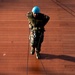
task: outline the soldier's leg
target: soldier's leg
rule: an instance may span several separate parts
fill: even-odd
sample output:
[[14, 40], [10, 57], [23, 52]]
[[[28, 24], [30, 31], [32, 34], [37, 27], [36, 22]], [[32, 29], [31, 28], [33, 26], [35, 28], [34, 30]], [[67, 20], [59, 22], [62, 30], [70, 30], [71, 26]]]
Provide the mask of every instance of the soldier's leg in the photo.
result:
[[35, 48], [36, 56], [37, 59], [41, 58], [40, 57], [41, 46], [40, 48], [41, 44], [40, 46]]
[[43, 41], [44, 37], [44, 36], [43, 32], [38, 38], [40, 40], [37, 41], [36, 52], [36, 58], [39, 59], [40, 57], [41, 45]]
[[35, 52], [34, 40], [34, 36], [32, 31], [30, 34], [30, 49], [31, 47], [30, 54], [32, 54], [32, 56]]
[[31, 46], [30, 54], [33, 55], [35, 52], [35, 48]]

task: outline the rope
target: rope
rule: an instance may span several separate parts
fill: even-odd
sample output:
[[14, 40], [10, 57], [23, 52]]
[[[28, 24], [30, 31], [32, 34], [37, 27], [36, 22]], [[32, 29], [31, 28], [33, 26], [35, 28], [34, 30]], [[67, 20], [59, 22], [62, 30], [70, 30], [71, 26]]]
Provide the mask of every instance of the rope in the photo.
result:
[[[27, 75], [28, 75], [28, 68], [29, 56], [29, 42], [30, 42], [28, 37], [28, 48], [27, 59], [27, 66], [26, 71], [27, 69], [26, 74]], [[30, 29], [29, 32], [30, 34]], [[29, 35], [28, 36], [29, 38]]]

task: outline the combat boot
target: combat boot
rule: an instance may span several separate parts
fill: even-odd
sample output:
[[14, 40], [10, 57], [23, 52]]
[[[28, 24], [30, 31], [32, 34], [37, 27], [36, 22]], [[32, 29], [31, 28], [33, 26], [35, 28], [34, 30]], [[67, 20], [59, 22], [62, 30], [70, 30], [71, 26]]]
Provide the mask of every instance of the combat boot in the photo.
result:
[[30, 53], [32, 56], [35, 52], [35, 48], [31, 47]]
[[39, 59], [40, 59], [40, 53], [38, 52], [36, 52], [36, 58]]
[[33, 55], [34, 55], [35, 51], [36, 50], [30, 50], [30, 54]]

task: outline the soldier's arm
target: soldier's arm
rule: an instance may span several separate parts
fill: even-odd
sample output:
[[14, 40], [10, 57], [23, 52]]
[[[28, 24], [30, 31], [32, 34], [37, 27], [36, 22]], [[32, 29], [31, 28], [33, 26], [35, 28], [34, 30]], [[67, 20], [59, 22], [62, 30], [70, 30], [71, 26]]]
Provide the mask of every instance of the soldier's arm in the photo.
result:
[[31, 30], [33, 26], [32, 25], [30, 21], [31, 15], [30, 11], [29, 13], [28, 11], [27, 15], [29, 26], [29, 27]]
[[46, 25], [50, 18], [49, 16], [45, 15], [44, 16], [44, 21], [43, 19], [44, 25]]

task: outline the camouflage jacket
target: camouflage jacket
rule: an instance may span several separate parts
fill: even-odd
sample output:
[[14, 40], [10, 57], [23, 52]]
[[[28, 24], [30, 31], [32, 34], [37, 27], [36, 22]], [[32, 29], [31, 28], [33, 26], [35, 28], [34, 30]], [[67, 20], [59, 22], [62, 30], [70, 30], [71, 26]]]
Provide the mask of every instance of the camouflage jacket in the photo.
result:
[[50, 17], [41, 13], [38, 13], [36, 17], [34, 17], [32, 12], [29, 12], [27, 15], [29, 23], [31, 29], [36, 28], [44, 29], [44, 27], [48, 21], [49, 21]]

